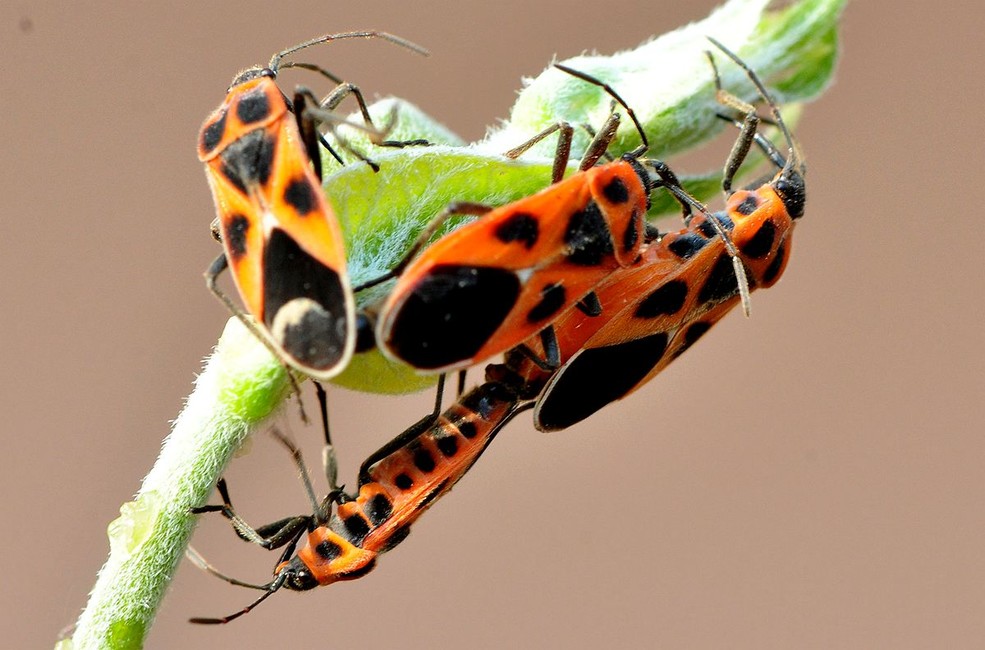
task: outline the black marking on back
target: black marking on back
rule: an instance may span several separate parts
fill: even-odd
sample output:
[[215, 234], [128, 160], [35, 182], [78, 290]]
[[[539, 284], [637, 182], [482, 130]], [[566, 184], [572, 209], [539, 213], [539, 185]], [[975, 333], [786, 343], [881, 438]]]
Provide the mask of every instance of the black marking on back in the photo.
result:
[[620, 399], [645, 378], [659, 362], [665, 352], [668, 341], [668, 333], [663, 332], [614, 345], [584, 350], [561, 369], [550, 389], [542, 398], [537, 415], [539, 426], [546, 430], [556, 430], [565, 428], [583, 420], [613, 401]]
[[403, 490], [407, 490], [413, 487], [414, 483], [412, 478], [405, 473], [402, 473], [397, 475], [394, 479], [394, 483], [399, 489]]
[[370, 523], [373, 527], [377, 527], [387, 520], [392, 515], [393, 509], [390, 499], [384, 494], [378, 493], [371, 498], [364, 509], [364, 511]]
[[639, 240], [639, 234], [638, 223], [640, 223], [639, 215], [635, 208], [631, 217], [623, 234], [622, 243], [623, 241], [623, 251], [628, 252], [634, 249]]
[[354, 545], [359, 546], [370, 531], [369, 524], [362, 514], [358, 513], [353, 513], [342, 521], [348, 534], [350, 540]]
[[321, 263], [307, 253], [283, 230], [273, 229], [265, 253], [263, 278], [265, 303], [264, 322], [270, 327], [279, 310], [287, 303], [298, 298], [307, 298], [318, 304], [321, 308], [308, 310], [298, 322], [291, 323], [285, 330], [281, 344], [287, 353], [312, 368], [332, 368], [343, 356], [349, 328], [345, 311], [345, 294], [339, 274]]
[[411, 365], [423, 369], [439, 368], [473, 358], [506, 318], [516, 303], [520, 290], [520, 281], [513, 272], [493, 267], [479, 267], [455, 265], [437, 265], [425, 276], [397, 311], [391, 327], [389, 345], [396, 355]]
[[323, 540], [314, 547], [315, 552], [319, 557], [327, 562], [331, 562], [332, 560], [336, 559], [342, 555], [343, 551], [342, 547], [338, 544], [330, 540]]
[[694, 233], [686, 233], [675, 237], [668, 246], [668, 250], [681, 259], [688, 259], [694, 256], [698, 252], [707, 244], [708, 240]]
[[222, 163], [221, 171], [228, 180], [245, 194], [249, 186], [267, 184], [271, 171], [277, 142], [262, 129], [256, 129], [239, 138], [228, 145], [220, 155]]
[[639, 304], [634, 314], [635, 318], [648, 319], [666, 315], [672, 315], [680, 311], [684, 304], [688, 294], [688, 284], [682, 280], [671, 280], [654, 290], [643, 300]]
[[293, 207], [298, 214], [303, 217], [313, 212], [318, 204], [315, 190], [306, 176], [300, 176], [291, 180], [285, 189], [283, 197], [285, 202]]
[[230, 254], [235, 258], [239, 258], [246, 254], [246, 245], [247, 237], [250, 226], [249, 220], [243, 214], [235, 214], [229, 219], [229, 224], [223, 236], [228, 246]]
[[570, 217], [564, 237], [564, 242], [569, 247], [568, 259], [571, 263], [580, 266], [592, 267], [600, 265], [606, 257], [613, 254], [612, 236], [599, 207], [595, 201], [589, 201], [583, 210], [576, 211]]
[[738, 286], [731, 259], [728, 254], [723, 253], [718, 258], [709, 273], [706, 280], [699, 293], [698, 300], [699, 304], [712, 304], [724, 301], [738, 293]]
[[270, 108], [268, 98], [265, 91], [262, 87], [258, 87], [239, 97], [236, 107], [236, 114], [240, 121], [245, 125], [264, 120], [270, 113]]
[[220, 117], [202, 130], [201, 137], [201, 145], [204, 152], [209, 153], [214, 150], [222, 140], [225, 130], [228, 111], [223, 111]]
[[406, 446], [412, 457], [412, 461], [417, 469], [426, 474], [431, 472], [436, 468], [436, 463], [431, 452], [422, 446], [419, 440], [415, 440]]
[[537, 323], [545, 320], [555, 315], [564, 307], [566, 300], [566, 291], [562, 283], [555, 283], [543, 287], [541, 291], [541, 300], [527, 313], [527, 321], [530, 323]]
[[764, 220], [756, 234], [741, 246], [740, 250], [743, 255], [753, 259], [759, 259], [767, 255], [772, 249], [775, 239], [777, 228], [771, 219]]
[[539, 222], [535, 216], [520, 211], [511, 215], [495, 229], [495, 236], [503, 243], [511, 243], [517, 241], [523, 244], [526, 249], [531, 250], [536, 243], [539, 236]]
[[447, 458], [454, 456], [458, 450], [458, 441], [456, 436], [454, 434], [450, 435], [441, 435], [434, 438], [437, 447], [442, 454]]
[[769, 284], [775, 280], [782, 269], [786, 255], [786, 243], [784, 240], [778, 247], [773, 260], [764, 273], [763, 278], [764, 284]]
[[[698, 227], [698, 231], [706, 237], [711, 238], [717, 236], [717, 232], [712, 221], [707, 216]], [[725, 232], [731, 232], [735, 226], [732, 221], [725, 213], [717, 212], [710, 215], [713, 218], [717, 219]]]
[[473, 439], [477, 435], [478, 431], [474, 422], [468, 420], [458, 423], [457, 427], [460, 434], [467, 439]]
[[759, 198], [754, 194], [749, 194], [735, 209], [738, 213], [747, 216], [753, 213], [759, 206]]
[[628, 188], [619, 176], [614, 176], [602, 189], [602, 194], [610, 203], [617, 204], [625, 203], [629, 198]]

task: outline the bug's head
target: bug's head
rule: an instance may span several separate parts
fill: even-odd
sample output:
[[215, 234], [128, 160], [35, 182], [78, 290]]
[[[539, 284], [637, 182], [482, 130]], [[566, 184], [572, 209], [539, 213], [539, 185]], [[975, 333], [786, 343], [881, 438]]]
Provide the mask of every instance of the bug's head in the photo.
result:
[[[773, 121], [782, 134], [788, 149], [788, 154], [784, 157], [771, 142], [757, 133], [753, 139], [779, 169], [769, 184], [781, 199], [787, 212], [793, 220], [803, 216], [806, 198], [806, 185], [805, 181], [806, 167], [799, 145], [786, 124], [775, 101], [756, 72], [736, 54], [714, 38], [708, 37], [710, 42], [744, 71], [757, 90], [764, 103], [769, 107]], [[716, 85], [718, 82], [718, 73], [715, 69]], [[708, 55], [714, 69], [714, 59]]]
[[276, 71], [268, 67], [255, 66], [245, 69], [236, 75], [228, 87], [227, 92], [231, 92], [235, 88], [252, 81], [265, 77], [273, 79], [276, 78]]
[[308, 591], [320, 585], [309, 568], [304, 564], [298, 556], [294, 557], [280, 564], [275, 571], [275, 577], [274, 582], [280, 582], [283, 587], [289, 590], [296, 591]]

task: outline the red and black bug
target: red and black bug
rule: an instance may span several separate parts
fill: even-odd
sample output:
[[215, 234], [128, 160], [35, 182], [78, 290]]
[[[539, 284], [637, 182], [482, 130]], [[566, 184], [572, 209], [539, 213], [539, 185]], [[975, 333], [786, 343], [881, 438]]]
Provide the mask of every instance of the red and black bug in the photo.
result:
[[[740, 111], [740, 120], [732, 112], [721, 115], [742, 129], [725, 167], [723, 187], [727, 197], [725, 210], [710, 215], [705, 210], [680, 232], [668, 234], [648, 247], [639, 266], [614, 273], [596, 292], [607, 318], [549, 380], [534, 412], [535, 425], [542, 430], [562, 429], [584, 419], [607, 404], [633, 392], [679, 356], [740, 301], [732, 261], [718, 230], [727, 230], [748, 275], [751, 290], [775, 285], [785, 268], [791, 251], [791, 234], [796, 221], [803, 216], [805, 204], [805, 166], [798, 147], [777, 106], [758, 76], [741, 59], [714, 39], [712, 43], [747, 73], [769, 109], [789, 148], [786, 157], [758, 132], [759, 119], [754, 107], [723, 90], [713, 57], [708, 55], [714, 72], [718, 99], [729, 111]], [[732, 178], [755, 142], [779, 170], [767, 183], [737, 191], [731, 190]], [[558, 321], [556, 329], [563, 332], [583, 326], [583, 320], [575, 313]]]
[[[268, 549], [285, 547], [271, 581], [261, 586], [224, 576], [192, 551], [188, 556], [203, 569], [233, 584], [263, 590], [263, 594], [244, 609], [223, 618], [191, 618], [194, 623], [217, 624], [233, 621], [282, 588], [300, 592], [336, 582], [360, 578], [374, 568], [379, 555], [393, 549], [409, 534], [411, 524], [442, 495], [448, 492], [470, 468], [505, 424], [531, 403], [521, 401], [522, 388], [498, 382], [488, 382], [465, 394], [439, 417], [427, 416], [365, 461], [360, 469], [358, 493], [351, 497], [335, 487], [322, 501], [315, 500], [299, 450], [281, 436], [294, 454], [314, 505], [313, 514], [289, 517], [254, 530], [234, 512], [224, 480], [217, 485], [224, 503], [195, 509], [193, 513], [220, 512], [231, 521], [239, 537]], [[334, 483], [335, 467], [327, 467], [330, 483]]]
[[[648, 147], [647, 138], [634, 113], [610, 85], [565, 66], [557, 65], [562, 71], [599, 86], [622, 105], [637, 127], [643, 144], [615, 161], [595, 166], [616, 134], [620, 117], [614, 111], [590, 144], [576, 173], [561, 181], [570, 153], [572, 126], [559, 122], [512, 152], [517, 155], [554, 131], [561, 131], [551, 186], [537, 194], [498, 208], [474, 204], [453, 204], [439, 215], [392, 274], [400, 276], [379, 311], [376, 339], [386, 354], [424, 371], [447, 371], [472, 365], [515, 346], [538, 332], [545, 340], [545, 369], [559, 363], [551, 323], [576, 307], [587, 314], [597, 313], [598, 305], [591, 292], [609, 273], [638, 264], [643, 249], [657, 234], [645, 221], [651, 191], [664, 186], [681, 204], [685, 221], [697, 203], [682, 189], [676, 176], [662, 161], [640, 158]], [[481, 218], [446, 235], [412, 259], [441, 222], [453, 214], [474, 214]], [[719, 232], [735, 260], [738, 255], [725, 232]], [[738, 286], [745, 288], [744, 271], [736, 262]]]
[[[423, 54], [423, 48], [384, 32], [367, 31], [326, 35], [305, 42], [274, 55], [266, 67], [252, 67], [235, 76], [223, 104], [206, 119], [199, 136], [198, 155], [205, 166], [218, 215], [212, 229], [225, 248], [206, 273], [208, 287], [287, 364], [316, 379], [329, 379], [343, 370], [354, 349], [356, 332], [354, 298], [346, 271], [344, 247], [340, 225], [322, 190], [320, 142], [328, 146], [316, 127], [319, 123], [334, 125], [343, 121], [332, 112], [346, 96], [354, 95], [371, 133], [374, 129], [359, 89], [318, 66], [281, 60], [311, 45], [350, 38], [380, 38]], [[299, 87], [290, 102], [274, 82], [279, 71], [292, 66], [317, 71], [339, 85], [321, 102], [309, 90]], [[251, 320], [216, 286], [217, 275], [230, 266], [233, 278]]]

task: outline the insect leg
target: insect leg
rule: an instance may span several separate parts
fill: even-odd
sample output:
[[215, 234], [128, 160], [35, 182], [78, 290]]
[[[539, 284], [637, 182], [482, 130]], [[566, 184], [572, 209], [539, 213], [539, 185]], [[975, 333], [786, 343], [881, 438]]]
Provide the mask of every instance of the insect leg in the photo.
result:
[[445, 374], [440, 374], [438, 380], [435, 403], [433, 411], [424, 417], [369, 456], [360, 466], [358, 477], [358, 483], [360, 487], [372, 481], [370, 474], [371, 467], [381, 460], [389, 456], [428, 429], [438, 420], [441, 410], [445, 379]]
[[455, 202], [450, 204], [440, 213], [435, 217], [431, 221], [417, 237], [400, 262], [389, 271], [378, 277], [365, 282], [355, 287], [353, 291], [357, 293], [398, 276], [416, 255], [428, 242], [439, 228], [452, 216], [465, 214], [476, 216], [481, 216], [493, 210], [492, 206], [467, 202]]
[[570, 155], [573, 133], [573, 128], [568, 122], [560, 121], [546, 128], [518, 146], [504, 153], [505, 158], [516, 159], [535, 145], [554, 133], [559, 132], [552, 170], [552, 184], [559, 182], [563, 177]]
[[231, 522], [237, 534], [240, 538], [258, 545], [268, 550], [276, 549], [288, 543], [302, 531], [310, 529], [314, 519], [312, 515], [302, 515], [285, 518], [258, 528], [253, 528], [235, 512], [231, 503], [225, 479], [220, 479], [217, 483], [217, 488], [223, 500], [223, 505], [208, 505], [190, 509], [191, 514], [201, 514], [213, 512], [219, 512]]

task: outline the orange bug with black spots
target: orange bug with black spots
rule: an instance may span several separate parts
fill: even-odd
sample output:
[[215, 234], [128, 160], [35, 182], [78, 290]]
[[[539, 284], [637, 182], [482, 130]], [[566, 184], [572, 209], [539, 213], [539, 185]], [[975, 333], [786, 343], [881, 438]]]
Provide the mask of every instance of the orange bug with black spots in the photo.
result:
[[[320, 381], [336, 376], [346, 365], [356, 344], [355, 303], [347, 274], [341, 228], [321, 188], [321, 143], [342, 163], [317, 129], [319, 123], [334, 125], [345, 122], [332, 112], [346, 96], [353, 95], [367, 124], [361, 128], [376, 134], [360, 90], [316, 65], [281, 60], [300, 50], [322, 43], [350, 38], [379, 38], [425, 55], [427, 50], [386, 32], [366, 31], [324, 35], [275, 54], [266, 67], [256, 66], [239, 73], [228, 88], [225, 100], [204, 122], [198, 141], [198, 154], [205, 167], [218, 214], [212, 232], [225, 248], [206, 273], [208, 287], [287, 365]], [[299, 86], [290, 102], [274, 81], [280, 69], [295, 67], [316, 71], [339, 85], [320, 103], [309, 90]], [[217, 276], [228, 267], [251, 320], [216, 285]]]
[[[560, 70], [603, 88], [632, 118], [643, 144], [615, 161], [596, 166], [619, 127], [619, 115], [614, 111], [595, 135], [574, 175], [562, 180], [570, 152], [572, 128], [568, 123], [557, 123], [506, 155], [514, 157], [557, 130], [560, 134], [551, 185], [541, 192], [498, 208], [468, 203], [454, 203], [439, 214], [393, 271], [377, 280], [400, 276], [378, 311], [376, 342], [387, 355], [424, 371], [441, 372], [467, 367], [516, 346], [538, 332], [544, 342], [543, 368], [553, 368], [559, 363], [552, 322], [575, 307], [589, 316], [599, 311], [592, 289], [613, 271], [637, 264], [644, 248], [658, 235], [645, 221], [651, 192], [664, 186], [680, 203], [686, 221], [695, 202], [684, 192], [672, 171], [661, 161], [641, 158], [648, 148], [646, 135], [632, 110], [611, 86], [576, 70], [557, 64]], [[480, 218], [447, 234], [414, 258], [440, 224], [453, 214], [472, 214]], [[736, 263], [738, 281], [744, 288], [744, 275], [740, 264]], [[737, 255], [725, 233], [721, 233], [735, 259]]]
[[[313, 514], [285, 518], [254, 530], [233, 509], [225, 482], [221, 479], [217, 486], [224, 503], [193, 509], [193, 513], [219, 512], [231, 521], [239, 537], [270, 550], [285, 547], [270, 582], [260, 585], [241, 581], [222, 574], [189, 548], [188, 556], [197, 566], [232, 584], [262, 590], [263, 594], [246, 607], [230, 615], [217, 618], [192, 618], [191, 623], [220, 624], [235, 620], [281, 589], [304, 591], [335, 582], [360, 578], [373, 569], [380, 554], [393, 549], [409, 535], [411, 525], [467, 472], [498, 433], [515, 415], [533, 405], [519, 401], [519, 389], [497, 382], [487, 382], [464, 395], [439, 417], [428, 415], [382, 449], [372, 455], [360, 466], [358, 492], [351, 496], [335, 486], [334, 454], [326, 454], [326, 469], [332, 489], [322, 501], [316, 498], [298, 449], [282, 435], [278, 437], [292, 451], [313, 507]], [[325, 427], [327, 448], [331, 448], [330, 435]]]
[[[665, 235], [645, 251], [639, 266], [616, 273], [595, 292], [610, 316], [550, 378], [537, 403], [534, 418], [537, 428], [548, 431], [566, 428], [638, 389], [691, 346], [740, 301], [734, 270], [725, 243], [711, 222], [717, 221], [733, 241], [752, 289], [772, 287], [781, 276], [789, 259], [792, 231], [797, 220], [803, 216], [806, 196], [805, 167], [802, 155], [777, 106], [758, 75], [735, 54], [713, 39], [708, 39], [746, 73], [771, 111], [771, 117], [786, 141], [788, 152], [784, 157], [771, 142], [758, 133], [759, 118], [754, 107], [723, 90], [713, 56], [709, 52], [719, 103], [742, 114], [741, 121], [730, 115], [720, 115], [742, 129], [725, 167], [722, 186], [726, 196], [725, 210], [710, 215], [705, 209], [682, 231]], [[732, 179], [755, 142], [779, 170], [765, 183], [738, 191], [731, 190]], [[564, 332], [580, 325], [562, 318], [555, 327]]]

